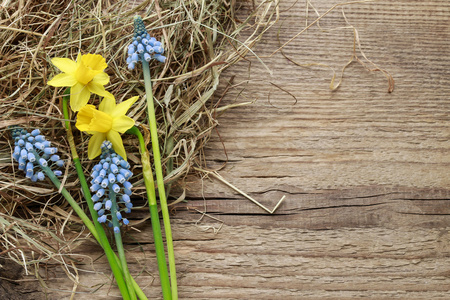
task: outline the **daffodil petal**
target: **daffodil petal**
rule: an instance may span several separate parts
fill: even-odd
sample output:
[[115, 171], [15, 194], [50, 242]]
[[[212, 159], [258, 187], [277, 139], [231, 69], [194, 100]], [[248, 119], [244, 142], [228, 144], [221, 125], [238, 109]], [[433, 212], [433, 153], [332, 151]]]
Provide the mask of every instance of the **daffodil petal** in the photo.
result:
[[94, 76], [94, 78], [92, 80], [93, 83], [104, 85], [108, 84], [110, 79], [108, 74], [104, 72], [103, 72]]
[[116, 105], [116, 106], [111, 115], [113, 118], [114, 119], [121, 116], [125, 115], [131, 106], [132, 105], [137, 101], [139, 97], [137, 96], [131, 98]]
[[61, 87], [66, 86], [70, 87], [76, 84], [77, 82], [77, 80], [71, 75], [66, 73], [62, 73], [53, 77], [47, 84], [51, 86], [57, 87]]
[[87, 89], [88, 87], [89, 91], [93, 93], [106, 98], [110, 98], [114, 99], [114, 96], [110, 93], [106, 91], [103, 85], [102, 85], [92, 81], [87, 84]]
[[88, 147], [88, 158], [92, 160], [93, 159], [99, 155], [101, 154], [101, 145], [106, 138], [106, 134], [104, 133], [95, 133], [90, 139]]
[[114, 98], [104, 98], [100, 104], [99, 106], [99, 110], [104, 112], [110, 115], [114, 110], [116, 106], [116, 103]]
[[121, 133], [123, 133], [129, 129], [133, 126], [134, 126], [135, 122], [133, 119], [127, 116], [120, 116], [120, 117], [113, 119], [112, 129]]
[[70, 59], [66, 58], [60, 58], [56, 57], [51, 60], [52, 64], [54, 65], [63, 72], [66, 73], [74, 73], [77, 67], [77, 63], [74, 61]]
[[78, 83], [71, 87], [70, 100], [70, 104], [72, 111], [79, 111], [82, 107], [86, 105], [89, 100], [90, 96], [90, 93], [88, 89], [83, 85], [79, 83]]
[[120, 135], [117, 131], [111, 130], [106, 134], [107, 139], [111, 142], [116, 153], [126, 160], [126, 154], [122, 139]]

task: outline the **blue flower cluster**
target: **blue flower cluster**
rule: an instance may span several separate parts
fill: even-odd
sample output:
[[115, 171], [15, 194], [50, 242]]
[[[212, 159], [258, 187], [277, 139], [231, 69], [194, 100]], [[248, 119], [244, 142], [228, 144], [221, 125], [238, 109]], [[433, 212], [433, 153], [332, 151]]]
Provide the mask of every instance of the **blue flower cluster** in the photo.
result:
[[12, 137], [14, 141], [13, 159], [19, 163], [19, 169], [26, 172], [26, 177], [31, 179], [34, 183], [38, 180], [42, 181], [45, 179], [45, 175], [40, 166], [48, 167], [47, 166], [51, 168], [56, 176], [61, 176], [63, 173], [55, 168], [64, 166], [64, 161], [56, 154], [58, 150], [56, 147], [52, 147], [50, 142], [42, 135], [39, 129], [35, 129], [30, 133], [23, 129], [18, 127], [11, 128]]
[[[126, 225], [130, 224], [128, 220], [122, 217], [122, 212], [129, 213], [133, 206], [130, 199], [132, 184], [128, 181], [132, 175], [129, 163], [116, 153], [112, 148], [112, 143], [109, 141], [104, 141], [101, 146], [102, 152], [99, 163], [94, 166], [91, 175], [92, 179], [90, 189], [93, 194], [92, 199], [94, 203], [94, 208], [98, 213], [98, 222], [103, 224], [107, 222], [109, 226], [113, 227], [113, 222], [108, 217], [114, 218]], [[113, 228], [116, 233], [121, 232], [117, 226]]]
[[165, 63], [166, 57], [162, 55], [164, 52], [161, 42], [157, 41], [155, 38], [150, 36], [147, 31], [144, 24], [142, 19], [139, 15], [134, 18], [134, 32], [133, 41], [128, 47], [128, 57], [127, 59], [128, 69], [132, 70], [135, 68], [135, 64], [139, 61], [143, 62], [144, 60], [148, 62], [152, 59], [156, 59], [160, 62]]

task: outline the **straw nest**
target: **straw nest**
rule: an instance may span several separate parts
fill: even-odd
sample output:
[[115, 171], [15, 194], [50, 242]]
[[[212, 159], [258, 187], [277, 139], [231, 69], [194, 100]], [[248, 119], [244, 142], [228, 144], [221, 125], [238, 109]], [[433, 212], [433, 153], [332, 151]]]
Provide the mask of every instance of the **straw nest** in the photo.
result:
[[[61, 95], [64, 90], [48, 86], [47, 81], [59, 72], [51, 63], [52, 57], [67, 57], [75, 60], [78, 53], [98, 53], [106, 58], [111, 81], [106, 87], [119, 102], [136, 95], [141, 97], [127, 114], [136, 120], [142, 131], [147, 132], [145, 93], [140, 66], [129, 72], [126, 63], [126, 49], [133, 33], [133, 16], [137, 14], [142, 16], [150, 34], [164, 43], [167, 59], [166, 64], [152, 63], [151, 69], [159, 132], [165, 168], [165, 184], [180, 183], [195, 164], [200, 165], [202, 150], [216, 124], [217, 100], [213, 96], [219, 85], [219, 76], [223, 70], [244, 57], [276, 17], [276, 8], [272, 0], [249, 8], [250, 14], [236, 18], [234, 1], [165, 1], [159, 4], [154, 1], [145, 1], [131, 8], [128, 1], [98, 0], [84, 1], [61, 0], [55, 1], [18, 1], [4, 0], [0, 11], [0, 39], [2, 43], [0, 50], [0, 150], [0, 204], [1, 241], [0, 252], [28, 268], [52, 260], [64, 262], [64, 256], [73, 251], [76, 239], [80, 234], [81, 224], [68, 205], [49, 182], [31, 183], [11, 160], [12, 144], [8, 126], [19, 125], [27, 129], [39, 128], [58, 148], [60, 155], [68, 161], [63, 178], [65, 186], [79, 203], [83, 202], [76, 173], [70, 161], [70, 153], [62, 120]], [[124, 143], [133, 168], [134, 197], [144, 205], [145, 201], [137, 143], [133, 136], [123, 135]], [[81, 161], [87, 175], [92, 165], [87, 156], [88, 137], [75, 130], [74, 135]], [[244, 29], [246, 38], [240, 43], [237, 38]], [[100, 99], [91, 97], [90, 103], [98, 105]], [[63, 247], [70, 242], [72, 247]]]

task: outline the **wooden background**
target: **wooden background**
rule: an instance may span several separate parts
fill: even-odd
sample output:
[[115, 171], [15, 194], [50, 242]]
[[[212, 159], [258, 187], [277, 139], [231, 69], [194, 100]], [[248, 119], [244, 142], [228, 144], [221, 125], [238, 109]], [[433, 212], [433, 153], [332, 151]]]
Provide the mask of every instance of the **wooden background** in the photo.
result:
[[[305, 28], [305, 1], [285, 1], [280, 3], [280, 20], [254, 49], [272, 71], [272, 76], [254, 57], [231, 67], [223, 75], [219, 98], [234, 75], [234, 86], [221, 101], [226, 104], [255, 101], [253, 105], [241, 106], [228, 111], [219, 118], [221, 140], [215, 133], [206, 149], [207, 166], [213, 169], [228, 163], [218, 172], [227, 180], [271, 209], [283, 195], [287, 197], [274, 215], [270, 215], [213, 177], [188, 179], [188, 202], [178, 206], [172, 219], [180, 299], [450, 299], [450, 175], [450, 50], [450, 2], [446, 0], [426, 1], [382, 1], [345, 5], [334, 10], [320, 21], [321, 31], [316, 25], [284, 47], [284, 55], [297, 62], [327, 64], [338, 72], [353, 54], [353, 30], [346, 27], [341, 7], [351, 25], [357, 28], [362, 48], [367, 57], [395, 78], [395, 92], [387, 93], [388, 83], [382, 73], [369, 71], [355, 61], [345, 72], [342, 84], [336, 91], [330, 91], [331, 69], [321, 66], [299, 67], [278, 52], [270, 56], [278, 47], [277, 33], [280, 28], [280, 40], [282, 44]], [[79, 265], [77, 289], [60, 266], [48, 267], [47, 299], [69, 299], [75, 289], [74, 299], [118, 299], [118, 291], [109, 281], [110, 272], [105, 260], [95, 243], [87, 242], [75, 249], [86, 265]], [[150, 227], [148, 221], [125, 238], [131, 270], [152, 300], [161, 296]], [[321, 14], [338, 2], [333, 0], [316, 0], [312, 3]], [[314, 12], [309, 9], [309, 22], [315, 20]], [[199, 211], [208, 213], [203, 218]]]

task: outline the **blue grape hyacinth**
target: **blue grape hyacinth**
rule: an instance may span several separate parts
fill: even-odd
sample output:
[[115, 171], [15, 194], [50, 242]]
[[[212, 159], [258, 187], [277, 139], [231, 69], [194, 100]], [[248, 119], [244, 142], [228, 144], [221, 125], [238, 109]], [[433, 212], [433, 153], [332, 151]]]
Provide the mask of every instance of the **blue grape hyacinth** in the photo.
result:
[[155, 38], [150, 36], [146, 29], [142, 19], [140, 16], [135, 16], [134, 21], [134, 32], [133, 41], [128, 47], [128, 57], [127, 59], [128, 69], [133, 70], [137, 62], [139, 61], [143, 62], [144, 60], [148, 62], [152, 59], [158, 60], [160, 62], [165, 63], [166, 57], [162, 55], [164, 52], [161, 42], [157, 41]]
[[113, 150], [111, 141], [104, 141], [101, 146], [102, 153], [100, 157], [100, 162], [94, 166], [91, 175], [92, 179], [90, 189], [93, 194], [91, 198], [94, 203], [94, 208], [98, 214], [98, 223], [105, 223], [114, 228], [114, 232], [120, 232], [119, 225], [120, 221], [125, 225], [129, 224], [128, 219], [122, 217], [122, 213], [130, 213], [133, 206], [130, 199], [132, 184], [128, 181], [132, 175], [129, 163], [125, 160]]
[[34, 182], [45, 180], [45, 174], [42, 170], [42, 167], [49, 167], [56, 176], [61, 176], [62, 172], [56, 168], [64, 167], [64, 161], [56, 154], [58, 150], [56, 147], [52, 147], [50, 142], [42, 135], [39, 129], [34, 129], [31, 133], [19, 127], [11, 127], [11, 132], [14, 143], [13, 159], [19, 163], [19, 169], [26, 173], [26, 177], [30, 179]]

